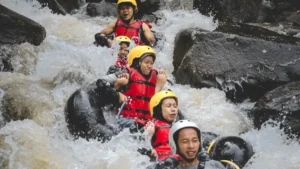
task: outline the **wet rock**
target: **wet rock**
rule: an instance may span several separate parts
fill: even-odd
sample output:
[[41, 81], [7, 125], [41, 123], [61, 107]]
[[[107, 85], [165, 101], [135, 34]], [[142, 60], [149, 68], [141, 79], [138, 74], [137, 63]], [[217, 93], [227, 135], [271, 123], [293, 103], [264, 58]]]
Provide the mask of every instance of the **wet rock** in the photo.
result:
[[[240, 102], [248, 98], [252, 101], [256, 101], [267, 92], [281, 85], [294, 81], [300, 80], [300, 46], [291, 44], [297, 44], [298, 39], [293, 37], [283, 38], [281, 34], [276, 37], [272, 34], [265, 37], [252, 37], [248, 35], [242, 30], [238, 31], [242, 36], [217, 32], [206, 32], [200, 29], [188, 29], [181, 32], [176, 36], [173, 61], [175, 78], [177, 83], [184, 84], [189, 84], [193, 87], [214, 87], [225, 91], [227, 98], [235, 102]], [[249, 29], [251, 34], [254, 30]], [[273, 42], [274, 38], [278, 43]], [[258, 31], [256, 34], [260, 34]], [[259, 38], [267, 39], [264, 40]]]
[[40, 45], [45, 38], [46, 36], [46, 30], [39, 24], [34, 21], [19, 14], [1, 5], [0, 6], [0, 26], [1, 24], [0, 31], [0, 45], [3, 44], [20, 44], [26, 42], [28, 42], [34, 45]]
[[299, 26], [300, 26], [300, 12], [296, 12], [292, 13], [289, 17], [288, 15], [287, 20], [293, 23], [294, 25]]
[[166, 9], [177, 10], [193, 10], [194, 0], [173, 0], [171, 1], [162, 1], [160, 6], [163, 7], [168, 8]]
[[282, 43], [295, 44], [300, 44], [300, 39], [287, 36], [278, 33], [261, 27], [255, 26], [250, 25], [241, 23], [221, 23], [216, 29], [215, 31], [218, 32], [228, 33], [238, 35], [245, 37], [257, 38], [260, 39]]
[[283, 123], [281, 126], [285, 128], [286, 133], [293, 137], [291, 134], [296, 134], [299, 138], [300, 134], [300, 81], [292, 82], [285, 85], [279, 87], [267, 93], [260, 99], [256, 103], [250, 114], [253, 119], [255, 127], [260, 128], [263, 123], [270, 119]]
[[71, 12], [72, 10], [77, 9], [79, 8], [81, 4], [79, 3], [82, 1], [74, 0], [38, 0], [44, 8], [46, 5], [49, 8], [54, 12], [52, 13], [62, 14], [64, 15]]
[[94, 16], [92, 17], [99, 16], [114, 16], [116, 17], [118, 15], [116, 5], [115, 3], [111, 3], [104, 1], [103, 1], [99, 3], [89, 3], [87, 7], [87, 14], [90, 16]]
[[211, 14], [215, 17], [214, 18], [219, 20], [222, 21], [245, 22], [249, 22], [254, 21], [258, 18], [258, 14], [260, 10], [261, 0], [250, 0], [252, 1], [244, 0], [194, 0], [194, 9], [198, 9], [200, 13], [207, 15], [207, 16]]
[[[104, 0], [106, 1], [102, 1], [99, 3], [90, 3], [87, 8], [87, 12], [89, 16], [117, 16], [117, 11], [116, 6], [117, 0]], [[160, 5], [161, 2], [158, 0], [144, 0], [146, 1], [137, 0], [138, 10], [137, 14], [134, 16], [138, 19], [140, 19], [146, 14], [150, 15], [151, 14], [159, 9]]]
[[0, 72], [0, 87], [5, 93], [2, 100], [2, 111], [6, 121], [17, 120], [31, 119], [38, 124], [42, 125], [51, 126], [54, 120], [54, 116], [50, 112], [55, 105], [52, 98], [50, 93], [42, 88], [40, 86], [38, 82], [31, 79], [27, 76], [20, 74], [12, 73], [8, 73]]
[[161, 4], [161, 0], [143, 0], [145, 1], [139, 0], [141, 1], [137, 1], [139, 9], [139, 10], [137, 14], [137, 16], [141, 18], [144, 14], [153, 14], [153, 12], [155, 12], [159, 10]]
[[244, 0], [195, 0], [193, 5], [194, 9], [198, 9], [200, 13], [205, 14], [203, 15], [208, 15], [212, 14], [216, 20], [223, 21], [244, 22], [274, 22], [289, 21], [289, 17], [298, 10], [300, 9], [300, 2], [297, 0], [284, 0], [280, 1], [274, 0], [250, 0], [252, 1]]
[[288, 29], [286, 33], [288, 36], [294, 36], [298, 34], [299, 32], [300, 34], [300, 30], [294, 29]]

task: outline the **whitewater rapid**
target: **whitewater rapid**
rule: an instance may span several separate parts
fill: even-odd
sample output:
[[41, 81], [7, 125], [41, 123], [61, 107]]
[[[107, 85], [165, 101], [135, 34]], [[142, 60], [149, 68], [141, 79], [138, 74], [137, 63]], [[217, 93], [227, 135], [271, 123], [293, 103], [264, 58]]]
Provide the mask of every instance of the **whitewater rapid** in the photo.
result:
[[[27, 91], [29, 101], [36, 101], [38, 104], [30, 104], [31, 108], [35, 113], [33, 120], [13, 121], [6, 124], [0, 131], [0, 168], [7, 169], [135, 169], [145, 168], [149, 163], [148, 157], [140, 155], [136, 150], [142, 147], [150, 147], [149, 142], [139, 142], [127, 136], [130, 132], [126, 130], [108, 142], [103, 144], [95, 140], [87, 141], [83, 139], [74, 140], [68, 131], [64, 116], [64, 107], [67, 99], [75, 90], [94, 81], [100, 76], [105, 74], [109, 66], [113, 64], [116, 58], [116, 50], [112, 49], [97, 47], [92, 44], [94, 40], [94, 34], [100, 31], [107, 24], [116, 18], [110, 17], [88, 17], [84, 11], [84, 5], [77, 14], [64, 16], [51, 13], [48, 8], [41, 8], [40, 4], [34, 0], [0, 0], [1, 4], [41, 24], [46, 30], [47, 34], [46, 38], [40, 46], [36, 46], [26, 43], [6, 49], [13, 55], [12, 64], [15, 72], [26, 75], [17, 74], [12, 76], [7, 75], [7, 81], [18, 83], [26, 78], [26, 85], [34, 85], [34, 90]], [[254, 130], [251, 122], [247, 117], [245, 111], [252, 108], [254, 104], [247, 102], [236, 105], [227, 100], [224, 92], [214, 88], [195, 89], [187, 85], [173, 85], [167, 84], [165, 88], [170, 88], [179, 96], [179, 107], [188, 118], [196, 122], [200, 127], [202, 131], [209, 131], [224, 135], [239, 135], [251, 143], [256, 153], [246, 169], [300, 169], [300, 146], [298, 142], [293, 140], [287, 140], [280, 129], [267, 125], [260, 130]], [[210, 31], [214, 30], [217, 26], [210, 17], [203, 16], [196, 11], [188, 11], [180, 10], [176, 11], [162, 10], [156, 13], [163, 17], [152, 29], [165, 35], [165, 41], [158, 42], [157, 55], [156, 68], [166, 68], [169, 78], [174, 81], [174, 77], [170, 74], [173, 70], [172, 60], [174, 47], [174, 40], [176, 35], [181, 29], [197, 27]]]

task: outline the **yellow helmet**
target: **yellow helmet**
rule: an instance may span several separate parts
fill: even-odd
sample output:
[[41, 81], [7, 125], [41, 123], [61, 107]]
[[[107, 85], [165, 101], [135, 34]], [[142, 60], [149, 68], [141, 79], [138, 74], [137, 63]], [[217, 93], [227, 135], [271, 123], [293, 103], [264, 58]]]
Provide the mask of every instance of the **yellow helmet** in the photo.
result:
[[178, 99], [177, 97], [172, 91], [168, 90], [163, 90], [159, 92], [158, 92], [153, 96], [152, 97], [150, 101], [150, 113], [152, 117], [154, 113], [154, 108], [159, 105], [162, 100], [166, 98], [172, 97], [173, 99], [174, 97], [178, 105]]
[[118, 0], [117, 5], [118, 8], [119, 4], [124, 3], [129, 3], [133, 5], [135, 8], [137, 12], [138, 9], [136, 0]]
[[129, 37], [125, 36], [119, 36], [115, 38], [117, 41], [129, 43], [130, 44], [131, 43], [131, 39]]
[[140, 46], [137, 46], [132, 49], [131, 50], [128, 55], [128, 63], [130, 67], [133, 63], [134, 59], [138, 58], [142, 58], [149, 55], [153, 56], [153, 60], [155, 61], [156, 55], [156, 53], [152, 47], [144, 45]]

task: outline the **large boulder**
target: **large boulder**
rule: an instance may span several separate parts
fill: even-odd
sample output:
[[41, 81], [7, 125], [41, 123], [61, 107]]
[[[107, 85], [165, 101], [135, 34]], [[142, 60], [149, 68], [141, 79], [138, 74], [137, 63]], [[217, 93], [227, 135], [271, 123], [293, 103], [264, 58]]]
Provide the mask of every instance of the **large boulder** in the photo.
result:
[[[270, 41], [282, 43], [295, 44], [300, 44], [300, 39], [287, 36], [282, 34], [277, 34], [279, 33], [261, 27], [247, 24], [241, 23], [221, 23], [215, 30], [215, 32], [220, 32], [233, 34], [238, 35], [245, 37], [256, 38], [265, 40]], [[297, 32], [299, 30], [293, 30]]]
[[290, 16], [295, 14], [300, 8], [300, 4], [298, 0], [283, 0], [279, 1], [275, 0], [250, 0], [252, 1], [246, 0], [194, 0], [194, 9], [198, 9], [201, 14], [208, 15], [213, 15], [217, 19], [221, 21], [247, 22], [270, 22], [289, 21]]
[[200, 13], [204, 14], [205, 15], [211, 15], [211, 14], [217, 19], [221, 21], [247, 22], [255, 21], [257, 20], [260, 9], [260, 5], [262, 1], [263, 0], [250, 0], [252, 1], [244, 0], [194, 0], [194, 9], [198, 9]]
[[[240, 102], [248, 98], [252, 101], [256, 101], [268, 91], [273, 89], [281, 85], [294, 81], [300, 80], [300, 46], [296, 45], [299, 39], [290, 37], [280, 38], [282, 35], [275, 36], [273, 33], [271, 37], [262, 37], [265, 39], [276, 39], [278, 43], [261, 39], [254, 37], [246, 37], [218, 32], [207, 32], [200, 29], [188, 29], [182, 31], [177, 35], [175, 40], [174, 57], [173, 65], [176, 82], [182, 84], [189, 84], [193, 87], [215, 87], [225, 91], [228, 98], [235, 102]], [[252, 28], [250, 33], [259, 30]], [[241, 29], [237, 32], [247, 33]], [[281, 39], [284, 43], [279, 43]], [[256, 34], [260, 34], [258, 31]]]
[[250, 113], [250, 115], [253, 119], [255, 127], [260, 128], [263, 123], [270, 119], [280, 122], [285, 129], [288, 134], [296, 134], [300, 137], [300, 101], [299, 103], [300, 97], [300, 81], [292, 82], [285, 85], [279, 87], [267, 93], [260, 99], [256, 103], [254, 107]]
[[0, 4], [0, 26], [1, 24], [0, 31], [0, 45], [3, 44], [20, 44], [26, 42], [28, 42], [34, 45], [40, 45], [45, 38], [46, 36], [46, 30], [41, 25], [30, 19], [11, 10], [5, 7]]

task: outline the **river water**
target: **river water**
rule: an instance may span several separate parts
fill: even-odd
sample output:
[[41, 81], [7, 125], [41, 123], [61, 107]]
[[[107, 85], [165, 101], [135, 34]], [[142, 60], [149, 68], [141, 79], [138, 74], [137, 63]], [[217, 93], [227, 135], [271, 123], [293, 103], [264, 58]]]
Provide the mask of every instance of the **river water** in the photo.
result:
[[[104, 75], [109, 66], [113, 64], [116, 57], [116, 49], [111, 49], [96, 47], [92, 44], [94, 40], [94, 34], [115, 18], [109, 17], [98, 17], [92, 18], [86, 15], [83, 7], [77, 14], [64, 16], [51, 13], [48, 8], [41, 9], [38, 2], [25, 0], [0, 0], [1, 4], [41, 24], [47, 30], [47, 37], [40, 46], [33, 46], [27, 43], [12, 47], [6, 47], [7, 52], [13, 55], [12, 64], [16, 73], [1, 73], [0, 79], [5, 92], [0, 92], [0, 99], [6, 94], [11, 94], [16, 97], [11, 106], [15, 109], [21, 109], [24, 114], [22, 107], [27, 107], [28, 111], [33, 112], [31, 120], [15, 121], [10, 122], [0, 129], [0, 168], [7, 169], [114, 169], [118, 168], [127, 169], [140, 169], [150, 164], [148, 157], [140, 155], [136, 150], [142, 147], [149, 147], [149, 142], [139, 142], [128, 137], [129, 131], [125, 130], [109, 142], [103, 144], [94, 140], [88, 141], [82, 139], [74, 140], [67, 129], [64, 114], [64, 107], [67, 99], [79, 87], [95, 81], [99, 76]], [[227, 100], [224, 92], [214, 88], [195, 89], [187, 85], [176, 84], [171, 87], [168, 83], [165, 88], [171, 88], [179, 97], [179, 107], [189, 119], [194, 120], [200, 127], [202, 131], [210, 131], [223, 135], [239, 135], [252, 144], [256, 154], [245, 168], [250, 169], [300, 169], [300, 144], [294, 140], [287, 140], [280, 129], [267, 125], [260, 130], [255, 130], [246, 115], [246, 111], [252, 108], [254, 103], [246, 102], [236, 105]], [[212, 18], [203, 16], [196, 11], [188, 11], [180, 10], [176, 11], [162, 10], [157, 13], [163, 18], [152, 29], [165, 35], [165, 42], [160, 41], [156, 47], [157, 55], [156, 68], [166, 68], [169, 78], [174, 81], [171, 71], [173, 71], [172, 60], [175, 36], [181, 29], [195, 27], [211, 31], [216, 28], [217, 24], [212, 22]], [[18, 93], [13, 92], [21, 92], [27, 97], [18, 98]]]

